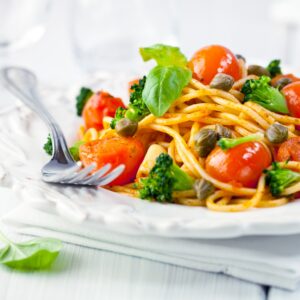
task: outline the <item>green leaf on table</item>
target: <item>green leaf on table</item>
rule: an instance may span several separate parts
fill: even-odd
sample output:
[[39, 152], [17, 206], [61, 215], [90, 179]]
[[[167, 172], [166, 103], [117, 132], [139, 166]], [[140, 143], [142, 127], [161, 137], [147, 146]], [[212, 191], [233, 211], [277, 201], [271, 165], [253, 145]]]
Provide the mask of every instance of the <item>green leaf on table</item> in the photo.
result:
[[31, 240], [26, 242], [20, 243], [15, 243], [9, 240], [0, 233], [0, 240], [4, 242], [5, 246], [0, 250], [0, 264], [3, 264], [11, 268], [25, 271], [32, 270], [37, 270], [46, 269], [50, 267], [58, 255], [62, 247], [62, 243], [58, 240], [49, 238], [39, 238]]
[[155, 44], [155, 45], [148, 47], [140, 48], [139, 50], [142, 57], [144, 61], [148, 61], [152, 59], [156, 61], [158, 65], [163, 66], [169, 66], [169, 65], [185, 67], [187, 64], [187, 60], [185, 56], [180, 50], [178, 47], [160, 44]]
[[145, 103], [149, 109], [152, 114], [158, 117], [163, 115], [169, 108], [174, 101], [178, 98], [181, 93], [183, 88], [188, 84], [192, 76], [192, 74], [189, 69], [177, 66], [157, 66], [149, 72], [142, 96]]

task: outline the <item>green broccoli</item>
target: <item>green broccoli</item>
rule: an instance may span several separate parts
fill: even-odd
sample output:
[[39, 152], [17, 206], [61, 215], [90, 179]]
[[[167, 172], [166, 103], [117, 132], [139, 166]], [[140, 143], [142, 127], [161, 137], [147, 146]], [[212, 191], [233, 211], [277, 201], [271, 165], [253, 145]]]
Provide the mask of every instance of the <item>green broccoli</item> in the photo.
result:
[[269, 186], [271, 192], [273, 196], [277, 196], [281, 194], [285, 189], [285, 188], [289, 187], [292, 183], [300, 181], [300, 173], [295, 172], [288, 169], [281, 168], [278, 164], [278, 163], [274, 162], [272, 165], [272, 169], [270, 170], [265, 170], [266, 176], [266, 182]]
[[144, 102], [142, 98], [142, 94], [145, 84], [146, 80], [146, 76], [145, 76], [141, 79], [140, 79], [138, 84], [133, 84], [131, 87], [132, 93], [131, 91], [130, 97], [129, 104], [127, 109], [121, 108], [117, 109], [114, 119], [111, 122], [110, 126], [113, 130], [115, 127], [117, 122], [121, 119], [125, 117], [132, 121], [138, 122], [139, 121], [149, 114], [150, 114], [150, 112], [148, 108]]
[[148, 177], [144, 179], [141, 179], [141, 187], [139, 191], [140, 197], [143, 199], [154, 199], [160, 202], [172, 202], [172, 194], [173, 190], [188, 190], [193, 188], [194, 179], [180, 169], [180, 167], [173, 163], [172, 158], [167, 154], [163, 153], [158, 156], [155, 166], [151, 170]]
[[245, 95], [244, 102], [248, 101], [252, 101], [262, 106], [271, 111], [288, 114], [289, 113], [285, 99], [278, 89], [274, 88], [269, 85], [270, 78], [266, 76], [261, 76], [258, 80], [252, 79], [246, 81], [241, 90], [241, 92]]
[[110, 124], [110, 127], [113, 129], [115, 129], [116, 123], [120, 120], [125, 117], [125, 114], [127, 110], [126, 109], [122, 107], [118, 107], [116, 111], [115, 116], [112, 120]]
[[50, 134], [49, 134], [47, 138], [47, 142], [44, 144], [43, 148], [48, 155], [52, 155], [53, 151], [53, 147], [52, 140]]
[[264, 136], [263, 135], [262, 133], [258, 133], [238, 138], [221, 138], [217, 143], [219, 147], [223, 150], [227, 150], [231, 148], [235, 147], [243, 143], [247, 142], [258, 141], [262, 140]]
[[140, 79], [138, 84], [134, 84], [131, 86], [131, 90], [133, 91], [130, 95], [130, 101], [129, 99], [130, 105], [129, 103], [128, 109], [125, 115], [125, 117], [133, 121], [139, 121], [149, 114], [150, 114], [150, 112], [148, 108], [144, 102], [142, 98], [142, 93], [145, 86], [146, 80], [146, 76], [145, 76], [141, 79]]
[[76, 105], [77, 115], [80, 116], [82, 115], [82, 110], [83, 112], [84, 107], [88, 100], [93, 94], [93, 92], [92, 90], [88, 88], [82, 87], [79, 94], [76, 98]]
[[266, 68], [269, 72], [271, 76], [271, 78], [275, 77], [277, 75], [282, 74], [281, 68], [280, 65], [281, 61], [277, 59], [275, 59], [270, 62]]

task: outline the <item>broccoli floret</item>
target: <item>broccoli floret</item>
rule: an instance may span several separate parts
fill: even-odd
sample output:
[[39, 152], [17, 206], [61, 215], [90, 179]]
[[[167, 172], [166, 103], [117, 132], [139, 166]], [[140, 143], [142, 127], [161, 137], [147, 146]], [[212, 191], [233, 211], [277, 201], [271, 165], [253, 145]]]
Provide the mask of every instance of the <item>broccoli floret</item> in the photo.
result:
[[141, 179], [141, 188], [139, 191], [141, 199], [154, 199], [160, 202], [172, 202], [172, 194], [173, 190], [185, 190], [192, 189], [194, 181], [195, 180], [183, 171], [175, 164], [173, 162], [172, 158], [167, 154], [163, 153], [158, 156], [155, 166], [151, 170], [148, 177], [144, 179]]
[[241, 90], [241, 92], [245, 95], [244, 102], [248, 101], [252, 101], [262, 106], [271, 111], [287, 114], [289, 112], [287, 106], [284, 96], [280, 92], [277, 88], [269, 86], [270, 78], [266, 76], [261, 76], [258, 80], [252, 79], [246, 81]]
[[217, 145], [218, 144], [222, 150], [226, 150], [237, 146], [243, 143], [249, 142], [258, 141], [262, 140], [264, 136], [263, 135], [262, 133], [257, 133], [255, 134], [238, 138], [222, 138], [218, 141]]
[[88, 88], [82, 87], [79, 94], [76, 98], [76, 107], [77, 115], [80, 116], [82, 115], [82, 112], [86, 103], [87, 103], [88, 99], [93, 95], [93, 91], [92, 90]]
[[281, 61], [277, 59], [276, 60], [272, 60], [268, 65], [266, 69], [269, 71], [272, 78], [276, 76], [277, 75], [282, 74], [281, 68], [280, 65]]
[[48, 155], [52, 155], [53, 151], [53, 147], [52, 140], [50, 134], [49, 134], [47, 138], [47, 142], [44, 144], [43, 148]]
[[125, 117], [132, 121], [138, 122], [139, 121], [149, 114], [150, 114], [150, 112], [148, 108], [144, 102], [142, 98], [142, 94], [145, 84], [146, 80], [146, 76], [144, 76], [137, 84], [133, 84], [131, 87], [132, 93], [131, 91], [130, 97], [129, 104], [127, 109], [121, 108], [121, 107], [117, 109], [114, 119], [111, 122], [110, 127], [115, 130], [116, 123], [121, 119]]
[[269, 186], [271, 192], [273, 196], [277, 196], [281, 194], [285, 189], [285, 188], [289, 186], [293, 183], [299, 181], [300, 181], [300, 173], [295, 172], [288, 169], [280, 168], [280, 167], [277, 162], [272, 164], [272, 169], [270, 170], [265, 170], [266, 176], [266, 182]]
[[110, 124], [110, 127], [113, 129], [115, 129], [116, 123], [120, 120], [125, 117], [125, 114], [127, 110], [126, 109], [122, 107], [118, 107], [116, 111], [115, 116], [112, 120]]
[[133, 84], [131, 87], [132, 93], [131, 91], [128, 109], [125, 115], [125, 117], [133, 121], [139, 121], [149, 114], [150, 114], [150, 112], [148, 108], [144, 102], [142, 98], [142, 94], [146, 81], [146, 76], [145, 76], [141, 79], [140, 79], [138, 84]]

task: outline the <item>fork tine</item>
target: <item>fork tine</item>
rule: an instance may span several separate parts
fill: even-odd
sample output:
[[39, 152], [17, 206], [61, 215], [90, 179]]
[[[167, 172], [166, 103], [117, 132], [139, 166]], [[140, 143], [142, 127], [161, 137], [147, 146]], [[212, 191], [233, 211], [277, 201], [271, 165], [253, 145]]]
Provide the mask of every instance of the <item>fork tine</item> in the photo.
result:
[[89, 185], [93, 183], [94, 181], [99, 179], [111, 169], [111, 164], [106, 164], [100, 169], [96, 172], [80, 182], [80, 184], [87, 185]]
[[81, 165], [79, 162], [78, 164], [73, 166], [73, 167], [66, 169], [68, 170], [63, 170], [58, 173], [52, 174], [43, 173], [42, 176], [43, 180], [47, 182], [60, 182], [66, 178], [68, 177], [75, 172], [79, 171], [81, 167]]
[[103, 177], [98, 179], [91, 183], [90, 184], [98, 186], [103, 186], [108, 184], [118, 177], [124, 170], [125, 169], [125, 165], [121, 164], [123, 165], [120, 165], [111, 171], [110, 173]]
[[85, 178], [96, 166], [97, 165], [93, 163], [88, 166], [84, 168], [77, 173], [73, 174], [70, 176], [64, 179], [63, 178], [63, 182], [71, 184], [81, 184], [81, 180]]

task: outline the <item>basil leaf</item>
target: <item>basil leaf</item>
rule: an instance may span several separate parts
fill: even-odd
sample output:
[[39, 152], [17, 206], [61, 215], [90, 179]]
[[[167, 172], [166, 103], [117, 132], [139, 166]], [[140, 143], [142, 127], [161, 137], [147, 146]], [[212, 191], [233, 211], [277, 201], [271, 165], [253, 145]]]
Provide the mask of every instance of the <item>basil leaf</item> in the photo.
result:
[[163, 66], [167, 66], [171, 65], [185, 67], [187, 64], [187, 60], [185, 56], [181, 52], [179, 48], [177, 47], [160, 44], [156, 44], [154, 45], [149, 47], [141, 48], [139, 50], [142, 57], [144, 61], [148, 61], [152, 59], [156, 61], [158, 65]]
[[192, 74], [189, 69], [176, 66], [157, 66], [152, 69], [147, 77], [147, 80], [143, 92], [142, 96], [145, 103], [149, 109], [152, 114], [158, 117], [163, 115], [169, 108], [174, 101], [178, 98], [181, 93], [183, 88], [187, 85], [191, 78]]
[[11, 268], [21, 270], [37, 270], [49, 268], [58, 255], [62, 247], [62, 244], [59, 240], [47, 238], [41, 238], [21, 243], [14, 243], [6, 238], [0, 232], [0, 239], [6, 244], [4, 248], [0, 249], [0, 264], [3, 264]]

